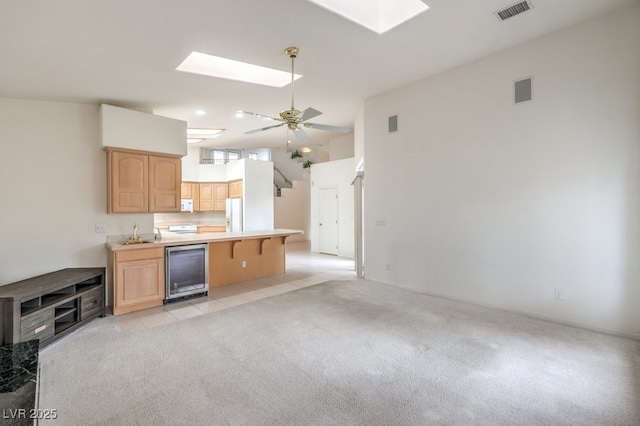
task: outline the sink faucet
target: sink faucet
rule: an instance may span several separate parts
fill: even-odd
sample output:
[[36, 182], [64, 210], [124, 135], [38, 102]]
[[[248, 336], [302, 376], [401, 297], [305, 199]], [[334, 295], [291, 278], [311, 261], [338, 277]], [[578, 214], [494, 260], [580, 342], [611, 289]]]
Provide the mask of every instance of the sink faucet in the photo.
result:
[[138, 227], [136, 222], [133, 227], [133, 240], [137, 240], [138, 239], [137, 235], [137, 231]]
[[154, 237], [156, 240], [160, 240], [162, 239], [162, 235], [160, 230], [159, 227], [156, 227], [157, 232]]

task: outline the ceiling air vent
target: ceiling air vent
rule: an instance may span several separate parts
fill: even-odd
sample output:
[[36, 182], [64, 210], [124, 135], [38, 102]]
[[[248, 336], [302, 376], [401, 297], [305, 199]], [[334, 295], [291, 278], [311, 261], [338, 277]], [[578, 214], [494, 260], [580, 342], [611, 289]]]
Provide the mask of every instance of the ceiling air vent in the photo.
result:
[[533, 8], [534, 6], [530, 0], [527, 0], [510, 6], [493, 13], [500, 21], [504, 21], [515, 16], [525, 12]]

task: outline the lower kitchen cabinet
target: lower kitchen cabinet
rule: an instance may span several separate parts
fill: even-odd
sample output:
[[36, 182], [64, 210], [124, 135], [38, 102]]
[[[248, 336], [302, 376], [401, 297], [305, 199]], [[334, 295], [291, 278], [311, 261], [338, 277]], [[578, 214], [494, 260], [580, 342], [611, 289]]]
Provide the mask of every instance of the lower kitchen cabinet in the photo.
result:
[[220, 232], [226, 232], [226, 226], [224, 225], [198, 225], [197, 228], [197, 233], [199, 234], [203, 233]]
[[39, 340], [41, 347], [74, 330], [89, 321], [99, 316], [105, 316], [105, 268], [68, 268], [0, 287], [0, 312], [2, 319], [2, 327], [0, 327], [0, 341], [4, 344], [23, 342], [31, 340]]
[[161, 246], [157, 248], [125, 250], [110, 253], [110, 264], [113, 274], [113, 314], [116, 315], [156, 306], [161, 306], [165, 297], [164, 250]]

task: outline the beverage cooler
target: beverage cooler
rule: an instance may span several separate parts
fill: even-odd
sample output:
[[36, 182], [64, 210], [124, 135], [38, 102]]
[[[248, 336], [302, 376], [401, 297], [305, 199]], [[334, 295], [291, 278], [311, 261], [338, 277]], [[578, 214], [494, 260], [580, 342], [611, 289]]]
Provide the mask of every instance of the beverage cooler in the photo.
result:
[[165, 303], [187, 298], [205, 296], [208, 294], [208, 244], [193, 244], [187, 245], [166, 247], [165, 252], [165, 276], [166, 282]]

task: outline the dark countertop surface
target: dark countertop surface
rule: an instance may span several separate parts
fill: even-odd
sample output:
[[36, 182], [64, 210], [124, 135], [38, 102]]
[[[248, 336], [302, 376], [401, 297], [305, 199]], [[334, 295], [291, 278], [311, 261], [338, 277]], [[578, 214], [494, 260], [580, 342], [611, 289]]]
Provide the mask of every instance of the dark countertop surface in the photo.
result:
[[30, 341], [0, 346], [0, 422], [4, 425], [32, 425], [34, 422], [32, 418], [37, 402], [37, 391], [39, 340]]

